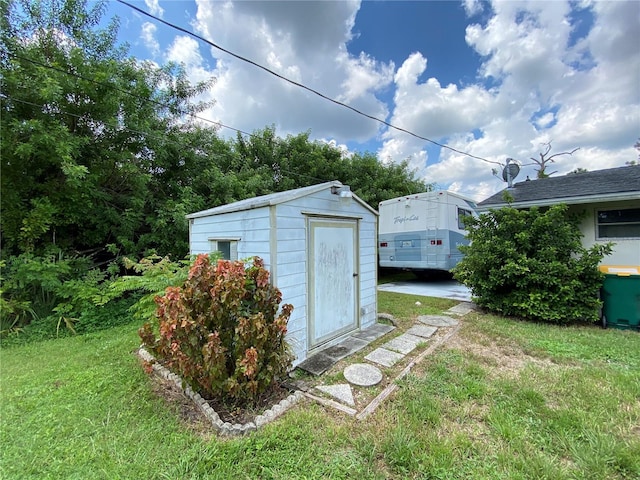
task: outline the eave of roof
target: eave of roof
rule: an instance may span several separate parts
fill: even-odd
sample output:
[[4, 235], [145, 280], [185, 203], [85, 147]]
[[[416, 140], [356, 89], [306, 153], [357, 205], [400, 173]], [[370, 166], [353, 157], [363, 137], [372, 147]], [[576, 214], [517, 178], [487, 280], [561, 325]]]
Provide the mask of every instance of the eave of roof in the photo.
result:
[[[294, 200], [298, 198], [316, 193], [332, 187], [340, 187], [344, 185], [337, 180], [281, 192], [277, 192], [270, 194], [242, 200], [228, 204], [197, 212], [186, 215], [186, 219], [191, 219], [221, 214], [255, 209], [279, 204]], [[378, 212], [353, 193], [352, 196], [353, 200], [360, 204], [377, 216]]]
[[[594, 203], [600, 201], [634, 200], [640, 197], [640, 166], [627, 166], [577, 174], [570, 174], [562, 176], [516, 183], [513, 187], [501, 191], [478, 203], [478, 209], [484, 211], [493, 208], [500, 208], [508, 205], [524, 208], [534, 206], [546, 206], [559, 203], [574, 204]], [[512, 202], [507, 202], [502, 198], [505, 192], [512, 197]]]
[[604, 195], [591, 195], [568, 197], [561, 197], [529, 201], [493, 203], [484, 205], [478, 204], [478, 211], [483, 212], [493, 209], [497, 209], [508, 206], [520, 208], [528, 208], [538, 206], [550, 206], [558, 204], [576, 205], [579, 204], [588, 204], [600, 202], [609, 202], [633, 200], [640, 200], [640, 191], [636, 192], [626, 192]]

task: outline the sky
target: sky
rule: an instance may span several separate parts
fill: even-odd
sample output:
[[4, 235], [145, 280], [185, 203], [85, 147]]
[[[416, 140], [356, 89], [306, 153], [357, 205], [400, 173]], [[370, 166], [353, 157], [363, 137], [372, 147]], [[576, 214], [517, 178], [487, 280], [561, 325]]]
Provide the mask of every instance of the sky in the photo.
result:
[[[215, 83], [200, 99], [216, 103], [198, 116], [250, 133], [274, 125], [278, 136], [310, 132], [310, 139], [333, 143], [347, 154], [373, 152], [382, 162], [408, 161], [417, 178], [479, 201], [506, 187], [500, 174], [508, 157], [522, 165], [518, 181], [537, 177], [533, 160], [551, 144], [551, 154], [575, 151], [572, 155], [559, 155], [546, 171], [561, 175], [582, 167], [590, 171], [621, 166], [639, 158], [634, 145], [640, 137], [640, 1], [420, 1], [292, 1], [128, 0], [135, 6], [320, 93], [413, 134], [394, 129], [327, 100], [112, 0], [107, 15], [121, 17], [119, 41], [129, 43], [131, 56], [161, 64], [171, 61], [182, 63], [192, 82], [215, 78]], [[221, 128], [220, 136], [235, 137], [234, 130]]]

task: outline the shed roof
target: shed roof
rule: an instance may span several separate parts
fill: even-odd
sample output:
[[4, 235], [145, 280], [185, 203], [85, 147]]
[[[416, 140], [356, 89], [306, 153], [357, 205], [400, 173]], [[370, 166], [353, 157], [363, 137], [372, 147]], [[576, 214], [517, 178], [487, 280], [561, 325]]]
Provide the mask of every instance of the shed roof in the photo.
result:
[[[559, 203], [574, 204], [579, 204], [609, 201], [640, 199], [640, 166], [626, 166], [616, 168], [580, 173], [573, 173], [562, 176], [519, 182], [512, 187], [501, 191], [478, 203], [478, 209], [485, 210], [492, 208], [498, 208], [508, 205], [518, 207], [547, 206]], [[513, 197], [513, 202], [506, 202], [503, 197], [505, 191]]]
[[[186, 216], [187, 219], [191, 219], [201, 217], [226, 213], [248, 210], [279, 204], [319, 192], [332, 187], [340, 187], [344, 185], [337, 180], [291, 190], [245, 199], [232, 203], [193, 213]], [[353, 193], [353, 199], [375, 215], [378, 215], [378, 212]]]

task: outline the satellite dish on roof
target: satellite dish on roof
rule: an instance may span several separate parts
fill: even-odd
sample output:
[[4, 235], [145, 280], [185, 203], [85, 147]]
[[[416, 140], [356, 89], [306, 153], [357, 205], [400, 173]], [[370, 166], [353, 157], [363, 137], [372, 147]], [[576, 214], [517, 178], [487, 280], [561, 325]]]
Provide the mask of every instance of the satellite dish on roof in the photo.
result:
[[511, 163], [512, 161], [515, 162], [515, 160], [511, 158], [507, 158], [505, 167], [503, 168], [502, 175], [503, 180], [508, 183], [508, 187], [510, 188], [513, 186], [512, 181], [516, 178], [520, 171], [520, 166], [516, 163]]

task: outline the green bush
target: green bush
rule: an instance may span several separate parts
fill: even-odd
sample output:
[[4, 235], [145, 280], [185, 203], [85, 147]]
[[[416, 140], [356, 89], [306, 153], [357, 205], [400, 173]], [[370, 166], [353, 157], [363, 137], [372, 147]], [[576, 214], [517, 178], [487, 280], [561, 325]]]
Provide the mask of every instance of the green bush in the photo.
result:
[[53, 250], [50, 254], [39, 256], [27, 253], [16, 256], [9, 256], [6, 261], [0, 262], [2, 286], [0, 290], [0, 331], [2, 335], [21, 330], [32, 322], [39, 320], [50, 319], [59, 326], [63, 324], [73, 330], [73, 323], [85, 308], [92, 306], [92, 300], [103, 288], [107, 273], [96, 269], [90, 269], [91, 263], [90, 258], [79, 256], [67, 256], [60, 251]]
[[[136, 262], [127, 257], [123, 257], [123, 264], [126, 269], [134, 271], [136, 275], [125, 275], [115, 278], [108, 286], [103, 295], [95, 300], [96, 305], [103, 305], [118, 298], [134, 294], [141, 298], [131, 306], [131, 312], [134, 318], [144, 321], [148, 321], [155, 318], [156, 309], [155, 298], [163, 294], [166, 288], [172, 286], [181, 286], [187, 278], [192, 261], [189, 257], [178, 261], [172, 261], [168, 255], [163, 257], [153, 253]], [[217, 259], [219, 254], [213, 253], [210, 258]]]
[[285, 375], [291, 365], [292, 357], [285, 339], [288, 320], [293, 309], [289, 304], [282, 305], [282, 312], [278, 315], [281, 292], [269, 282], [269, 273], [263, 266], [263, 261], [257, 257], [247, 266], [241, 261], [235, 262], [220, 260], [214, 266], [207, 255], [198, 255], [183, 287], [168, 287], [164, 296], [156, 298], [159, 336], [155, 336], [153, 327], [149, 321], [138, 331], [144, 345], [160, 361], [206, 398], [218, 398], [235, 405], [250, 403], [273, 385], [276, 379]]
[[544, 211], [535, 207], [528, 210], [520, 210], [509, 207], [491, 211], [476, 218], [467, 217], [466, 222], [471, 245], [459, 248], [466, 255], [454, 270], [454, 277], [469, 287], [477, 304], [500, 314], [553, 323], [590, 322], [597, 320], [601, 304], [598, 293], [604, 279], [597, 267], [603, 257], [611, 252], [611, 244], [595, 245], [586, 250], [581, 244], [581, 234], [578, 227], [579, 217], [569, 216], [565, 205], [555, 205]]
[[73, 319], [72, 328], [65, 328], [65, 322], [57, 315], [53, 315], [43, 318], [36, 319], [18, 330], [9, 331], [0, 337], [0, 348], [14, 347], [56, 338], [68, 337], [76, 334], [81, 335], [92, 333], [122, 325], [131, 324], [133, 320], [130, 311], [132, 304], [137, 301], [138, 296], [132, 296], [127, 298], [113, 300], [102, 306], [89, 306]]

